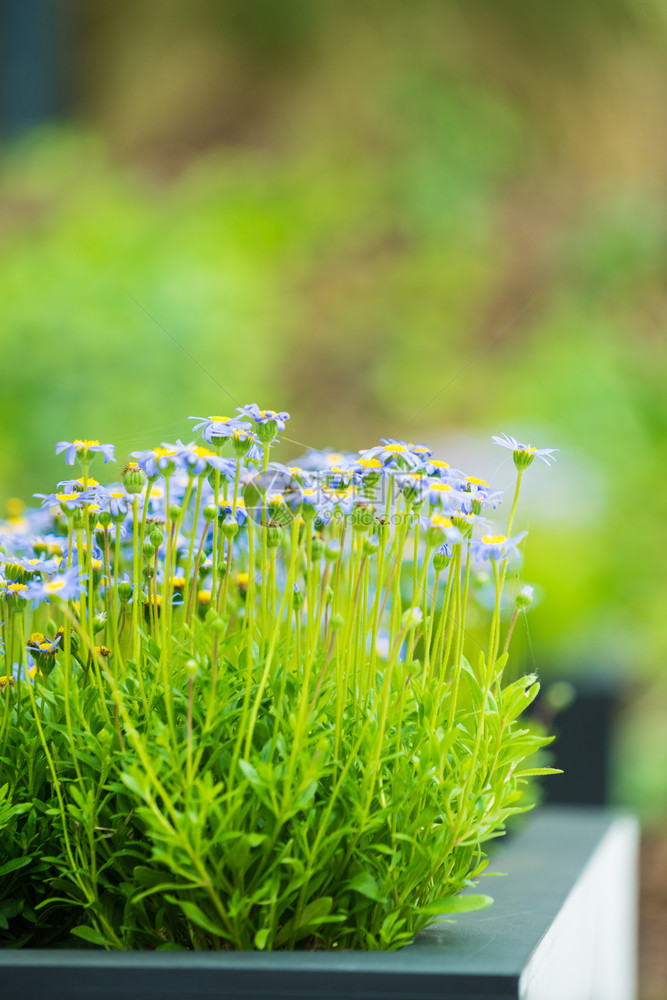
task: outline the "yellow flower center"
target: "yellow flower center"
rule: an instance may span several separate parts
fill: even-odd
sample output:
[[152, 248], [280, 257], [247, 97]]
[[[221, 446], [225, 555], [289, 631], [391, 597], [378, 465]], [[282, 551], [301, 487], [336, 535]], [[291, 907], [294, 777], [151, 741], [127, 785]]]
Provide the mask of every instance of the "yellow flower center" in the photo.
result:
[[380, 469], [382, 468], [381, 464], [378, 459], [374, 458], [361, 458], [358, 464], [365, 468], [374, 469]]
[[214, 421], [220, 423], [225, 423], [229, 422], [230, 418], [226, 416], [213, 415], [215, 416], [209, 416], [209, 421]]
[[386, 446], [384, 450], [387, 452], [405, 452], [408, 450], [406, 445], [400, 444], [391, 444]]
[[448, 484], [439, 482], [432, 483], [430, 488], [435, 490], [444, 492], [451, 491], [452, 487]]
[[64, 587], [65, 581], [63, 580], [55, 580], [47, 582], [44, 586], [47, 592], [52, 593], [56, 593]]
[[474, 477], [467, 477], [465, 482], [475, 485], [479, 485], [484, 487], [488, 487], [488, 484], [484, 480]]
[[447, 462], [440, 460], [432, 459], [431, 462], [432, 465], [438, 468], [448, 468], [451, 466]]
[[499, 544], [503, 543], [507, 541], [507, 537], [503, 535], [486, 535], [488, 536], [483, 536], [482, 541], [487, 544]]
[[176, 455], [177, 453], [176, 449], [164, 448], [154, 448], [153, 452], [156, 458], [165, 457], [170, 457]]
[[453, 525], [450, 519], [438, 514], [436, 514], [431, 517], [431, 526], [445, 529], [443, 528], [451, 528]]
[[100, 442], [97, 440], [91, 440], [85, 439], [81, 440], [76, 438], [72, 443], [79, 449], [83, 449], [87, 448], [91, 446], [98, 446]]

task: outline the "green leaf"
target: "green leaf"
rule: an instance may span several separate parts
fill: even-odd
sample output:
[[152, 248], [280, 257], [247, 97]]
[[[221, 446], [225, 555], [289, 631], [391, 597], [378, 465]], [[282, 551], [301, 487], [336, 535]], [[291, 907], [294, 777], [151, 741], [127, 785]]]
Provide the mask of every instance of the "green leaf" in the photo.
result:
[[106, 948], [108, 943], [104, 937], [95, 929], [87, 925], [80, 925], [71, 929], [71, 933], [76, 936], [90, 943]]
[[294, 937], [296, 941], [312, 933], [319, 924], [339, 921], [345, 919], [341, 916], [329, 916], [333, 901], [333, 897], [320, 897], [307, 905], [297, 920], [296, 916], [287, 922], [276, 938], [275, 943], [278, 948]]
[[2, 876], [26, 866], [32, 861], [32, 855], [23, 857], [11, 859], [0, 867], [0, 876]]
[[190, 901], [180, 900], [170, 896], [165, 896], [165, 899], [169, 902], [180, 906], [187, 919], [192, 923], [211, 934], [217, 937], [225, 937], [226, 933], [224, 929], [210, 920], [196, 904]]
[[254, 941], [255, 947], [259, 950], [264, 950], [270, 932], [270, 928], [263, 928], [256, 932], [254, 937]]
[[367, 872], [362, 872], [353, 877], [348, 884], [348, 888], [371, 900], [382, 903], [386, 901], [386, 896], [381, 893], [374, 878]]
[[514, 772], [514, 777], [542, 776], [540, 775], [560, 774], [564, 773], [561, 769], [546, 767], [537, 767]]
[[469, 894], [467, 895], [457, 895], [442, 897], [417, 908], [422, 915], [428, 913], [440, 915], [448, 915], [454, 913], [472, 912], [486, 908], [493, 903], [493, 898], [483, 894]]

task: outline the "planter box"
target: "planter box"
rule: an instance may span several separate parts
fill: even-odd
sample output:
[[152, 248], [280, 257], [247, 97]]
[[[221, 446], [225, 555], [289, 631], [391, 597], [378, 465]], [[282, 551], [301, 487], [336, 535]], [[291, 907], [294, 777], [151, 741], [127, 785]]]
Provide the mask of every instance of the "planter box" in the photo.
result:
[[495, 852], [490, 870], [506, 873], [508, 877], [481, 881], [481, 889], [495, 896], [494, 906], [482, 912], [460, 915], [455, 924], [442, 922], [421, 933], [413, 945], [395, 952], [316, 952], [236, 953], [56, 951], [0, 950], [0, 997], [4, 1000], [131, 1000], [279, 998], [306, 1000], [482, 1000], [634, 1000], [636, 822], [628, 817], [616, 817], [600, 810], [546, 807], [536, 814], [522, 831]]

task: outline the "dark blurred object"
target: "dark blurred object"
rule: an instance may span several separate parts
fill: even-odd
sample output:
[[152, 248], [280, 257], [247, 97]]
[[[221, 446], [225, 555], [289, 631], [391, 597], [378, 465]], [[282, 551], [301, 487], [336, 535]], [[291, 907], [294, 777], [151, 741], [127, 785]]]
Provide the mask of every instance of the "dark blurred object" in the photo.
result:
[[59, 115], [65, 108], [66, 98], [65, 75], [66, 35], [65, 26], [67, 5], [60, 0], [0, 0], [0, 126], [3, 136], [13, 136]]
[[[609, 805], [612, 798], [612, 776], [613, 772], [612, 749], [616, 735], [617, 716], [624, 693], [622, 682], [617, 675], [582, 670], [580, 675], [551, 683], [537, 701], [534, 715], [556, 738], [549, 748], [552, 766], [562, 769], [563, 774], [549, 778], [543, 785], [544, 801], [554, 804], [583, 805]], [[559, 688], [568, 687], [572, 695], [561, 709]], [[556, 689], [555, 705], [552, 693]]]

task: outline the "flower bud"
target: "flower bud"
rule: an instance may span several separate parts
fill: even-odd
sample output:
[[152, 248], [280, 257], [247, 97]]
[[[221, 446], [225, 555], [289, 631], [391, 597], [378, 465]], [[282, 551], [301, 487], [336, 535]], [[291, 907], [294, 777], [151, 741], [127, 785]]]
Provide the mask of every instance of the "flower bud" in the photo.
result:
[[208, 505], [204, 507], [203, 514], [206, 521], [209, 522], [213, 520], [216, 516], [216, 507], [213, 505]]
[[128, 494], [137, 494], [142, 492], [146, 482], [146, 477], [144, 473], [136, 463], [129, 463], [123, 470], [121, 477], [124, 488]]
[[305, 600], [304, 595], [299, 588], [297, 584], [294, 584], [293, 605], [294, 609], [299, 610], [303, 605]]
[[79, 531], [84, 529], [86, 525], [84, 511], [80, 508], [76, 508], [71, 512], [72, 520], [72, 526], [75, 531]]
[[223, 518], [221, 525], [221, 531], [224, 537], [228, 539], [233, 539], [237, 534], [239, 529], [236, 520], [233, 515], [230, 513]]
[[118, 594], [120, 599], [122, 603], [127, 603], [131, 596], [133, 592], [133, 588], [132, 584], [128, 581], [121, 581], [118, 586]]
[[343, 625], [345, 620], [342, 614], [336, 613], [331, 616], [330, 621], [330, 627], [332, 631], [340, 629]]
[[375, 511], [371, 504], [357, 503], [350, 514], [350, 519], [353, 529], [357, 531], [368, 531], [374, 523], [375, 517]]
[[105, 613], [102, 613], [94, 617], [93, 624], [93, 630], [95, 634], [101, 631], [106, 627], [107, 617]]
[[436, 572], [442, 572], [449, 564], [451, 556], [446, 545], [443, 545], [433, 553], [433, 566]]
[[325, 557], [327, 561], [332, 562], [336, 561], [340, 557], [341, 549], [340, 541], [337, 539], [330, 539], [326, 545], [325, 550]]
[[154, 549], [159, 549], [164, 539], [164, 535], [162, 531], [158, 528], [154, 528], [150, 533], [150, 542]]
[[375, 534], [364, 539], [363, 544], [363, 553], [368, 556], [376, 554], [380, 546], [379, 538]]
[[169, 508], [169, 516], [172, 521], [177, 521], [181, 513], [181, 507], [173, 503]]
[[270, 521], [266, 526], [267, 540], [267, 544], [268, 548], [274, 548], [280, 545], [282, 538], [282, 527], [274, 521]]
[[380, 545], [384, 546], [388, 540], [390, 535], [390, 527], [384, 517], [376, 518], [375, 523], [375, 532], [378, 538]]
[[194, 679], [199, 671], [199, 667], [197, 663], [194, 659], [188, 659], [185, 663], [185, 667], [186, 673], [189, 679]]
[[144, 541], [143, 548], [143, 553], [146, 559], [152, 559], [155, 550], [149, 539]]
[[422, 612], [419, 608], [416, 607], [410, 608], [403, 613], [401, 621], [404, 628], [409, 631], [418, 627], [422, 621]]
[[99, 513], [97, 520], [103, 529], [107, 529], [111, 522], [112, 518], [110, 512], [106, 511], [103, 511]]
[[320, 534], [314, 534], [311, 543], [311, 556], [313, 561], [319, 561], [325, 554], [326, 545]]
[[227, 627], [227, 621], [223, 617], [216, 615], [214, 619], [208, 624], [212, 632], [216, 635], [220, 635], [224, 633]]
[[526, 610], [532, 604], [534, 597], [534, 588], [530, 585], [524, 585], [516, 596], [515, 603], [518, 610]]

